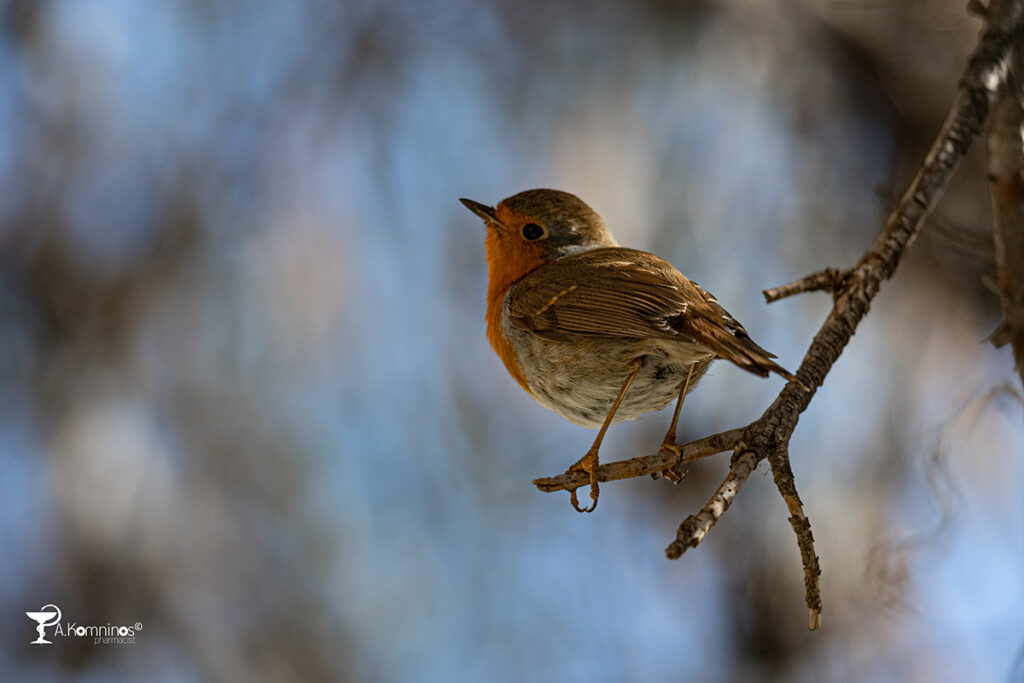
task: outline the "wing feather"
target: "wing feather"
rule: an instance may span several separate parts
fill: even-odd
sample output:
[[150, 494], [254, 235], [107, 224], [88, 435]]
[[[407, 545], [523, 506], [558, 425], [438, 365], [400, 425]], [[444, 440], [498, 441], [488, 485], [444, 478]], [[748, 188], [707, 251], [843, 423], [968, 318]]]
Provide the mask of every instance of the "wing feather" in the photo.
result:
[[771, 371], [788, 378], [793, 375], [771, 360], [774, 356], [753, 342], [742, 326], [703, 288], [686, 278], [668, 262], [645, 252], [616, 247], [596, 249], [566, 257], [538, 268], [514, 285], [506, 301], [512, 323], [521, 329], [555, 342], [597, 337], [677, 339], [682, 342], [695, 343], [753, 373], [765, 376]]

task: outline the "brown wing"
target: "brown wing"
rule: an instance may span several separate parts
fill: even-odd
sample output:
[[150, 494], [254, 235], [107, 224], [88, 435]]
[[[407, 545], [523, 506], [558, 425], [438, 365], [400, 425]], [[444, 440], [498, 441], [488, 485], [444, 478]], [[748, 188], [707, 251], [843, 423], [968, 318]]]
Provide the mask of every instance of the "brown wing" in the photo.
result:
[[513, 287], [507, 301], [511, 322], [519, 328], [553, 341], [564, 341], [597, 336], [628, 338], [670, 338], [697, 344], [751, 372], [763, 376], [772, 371], [790, 379], [790, 373], [772, 361], [774, 357], [751, 340], [741, 325], [705, 290], [685, 277], [669, 263], [651, 254], [624, 248], [601, 248], [566, 257], [545, 265], [530, 273]]

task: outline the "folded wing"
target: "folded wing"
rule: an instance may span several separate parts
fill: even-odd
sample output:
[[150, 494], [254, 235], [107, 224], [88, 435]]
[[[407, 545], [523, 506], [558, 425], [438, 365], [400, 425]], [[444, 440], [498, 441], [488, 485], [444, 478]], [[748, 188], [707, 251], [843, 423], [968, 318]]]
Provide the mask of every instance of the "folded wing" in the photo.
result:
[[707, 291], [685, 277], [669, 263], [648, 253], [617, 247], [591, 250], [547, 264], [529, 274], [513, 287], [508, 300], [511, 322], [519, 328], [553, 341], [566, 341], [595, 336], [630, 338], [664, 338], [699, 344], [718, 356], [760, 376], [774, 372], [788, 379], [792, 374], [771, 360], [776, 357], [752, 341], [744, 329]]

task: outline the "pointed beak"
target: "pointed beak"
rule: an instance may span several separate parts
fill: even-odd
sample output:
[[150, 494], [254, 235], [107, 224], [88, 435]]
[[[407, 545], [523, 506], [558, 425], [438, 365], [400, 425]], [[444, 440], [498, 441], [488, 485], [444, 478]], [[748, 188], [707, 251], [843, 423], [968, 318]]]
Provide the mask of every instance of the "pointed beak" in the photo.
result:
[[488, 224], [494, 223], [500, 226], [502, 223], [496, 218], [495, 209], [487, 205], [465, 198], [460, 198], [460, 202], [468, 209], [481, 218]]

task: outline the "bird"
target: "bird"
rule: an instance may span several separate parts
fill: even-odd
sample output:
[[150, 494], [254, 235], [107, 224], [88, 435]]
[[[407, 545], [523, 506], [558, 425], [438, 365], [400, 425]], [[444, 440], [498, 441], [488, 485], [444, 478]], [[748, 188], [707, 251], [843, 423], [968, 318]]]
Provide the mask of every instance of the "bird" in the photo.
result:
[[714, 360], [721, 358], [764, 378], [772, 372], [790, 381], [795, 377], [772, 359], [778, 358], [754, 342], [743, 327], [708, 291], [682, 274], [671, 263], [651, 253], [619, 246], [596, 211], [575, 195], [555, 189], [532, 189], [515, 194], [492, 206], [461, 197], [461, 203], [486, 223], [485, 251], [488, 270], [486, 305], [486, 336], [510, 375], [537, 403], [577, 425], [599, 430], [591, 448], [566, 471], [587, 473], [591, 504], [581, 508], [575, 488], [571, 490], [571, 504], [578, 512], [593, 512], [599, 496], [599, 449], [609, 425], [662, 409], [675, 399], [675, 411], [660, 450], [682, 455], [674, 436], [683, 401]]

